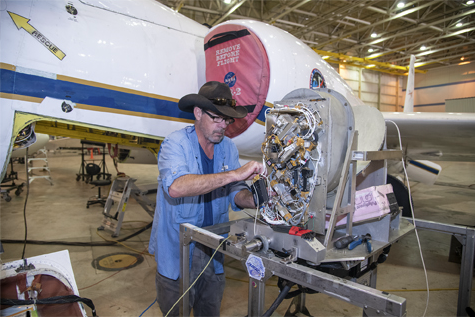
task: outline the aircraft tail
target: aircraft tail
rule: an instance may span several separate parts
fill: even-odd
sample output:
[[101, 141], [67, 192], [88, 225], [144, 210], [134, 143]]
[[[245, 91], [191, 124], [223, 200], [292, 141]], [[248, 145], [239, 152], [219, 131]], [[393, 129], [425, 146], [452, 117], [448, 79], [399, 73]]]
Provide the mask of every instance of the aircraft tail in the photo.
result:
[[409, 71], [406, 90], [406, 94], [404, 106], [404, 112], [414, 112], [414, 86], [415, 70], [414, 66], [415, 62], [415, 56], [411, 54], [410, 61]]

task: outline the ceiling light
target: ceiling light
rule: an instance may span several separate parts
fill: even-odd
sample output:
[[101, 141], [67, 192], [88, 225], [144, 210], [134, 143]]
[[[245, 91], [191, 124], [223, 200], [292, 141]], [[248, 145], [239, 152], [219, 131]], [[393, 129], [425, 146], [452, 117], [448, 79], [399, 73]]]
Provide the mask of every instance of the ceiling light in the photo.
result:
[[461, 27], [463, 24], [460, 22], [456, 24], [456, 27]]
[[462, 57], [459, 59], [463, 61], [464, 59], [464, 57]]
[[377, 66], [373, 64], [369, 64], [371, 65], [367, 65], [366, 68], [371, 68]]
[[427, 49], [425, 45], [422, 45], [420, 48], [420, 50], [426, 50]]
[[231, 0], [224, 0], [222, 1], [226, 4], [229, 4], [233, 1]]
[[374, 51], [375, 50], [371, 48], [367, 50], [369, 51], [367, 52], [371, 52], [370, 53]]
[[464, 65], [472, 63], [469, 61], [465, 61], [467, 62], [462, 62], [457, 65]]
[[470, 0], [465, 3], [468, 5], [470, 5], [474, 3], [474, 1], [472, 0]]
[[405, 3], [403, 2], [399, 2], [397, 5], [398, 8], [403, 8], [405, 5]]
[[327, 59], [331, 57], [329, 56], [323, 56], [322, 59], [326, 60]]
[[377, 33], [373, 32], [371, 35], [372, 38], [376, 38], [378, 36]]

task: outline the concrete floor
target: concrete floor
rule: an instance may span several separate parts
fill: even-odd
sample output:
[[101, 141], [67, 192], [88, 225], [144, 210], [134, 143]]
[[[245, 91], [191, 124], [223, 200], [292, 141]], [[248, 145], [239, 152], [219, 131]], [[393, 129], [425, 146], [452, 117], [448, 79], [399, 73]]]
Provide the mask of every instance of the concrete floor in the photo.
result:
[[[97, 189], [76, 178], [80, 164], [80, 155], [64, 151], [60, 154], [49, 153], [48, 161], [54, 185], [52, 187], [45, 179], [36, 179], [31, 183], [26, 210], [29, 240], [102, 241], [96, 230], [102, 221], [101, 208], [98, 204], [86, 209], [86, 203], [89, 197], [97, 194]], [[91, 247], [43, 245], [29, 245], [25, 248], [27, 257], [68, 249], [80, 295], [93, 300], [99, 316], [139, 316], [155, 299], [155, 288], [154, 284], [156, 265], [153, 257], [145, 256], [144, 262], [134, 268], [123, 270], [118, 273], [94, 269], [91, 263], [100, 256], [120, 252], [133, 252], [121, 246], [107, 247]], [[475, 225], [475, 190], [467, 186], [475, 183], [475, 163], [442, 163], [443, 171], [438, 181], [447, 184], [432, 186], [417, 184], [412, 185], [416, 218], [455, 224]], [[378, 267], [377, 288], [407, 298], [407, 316], [422, 316], [426, 303], [425, 280], [415, 235], [411, 233], [393, 246], [387, 261]], [[431, 289], [429, 305], [426, 316], [456, 316], [460, 264], [448, 262], [451, 236], [420, 230], [421, 245], [428, 272], [429, 284]], [[233, 259], [226, 258], [226, 286], [221, 312], [222, 316], [247, 316], [247, 300], [248, 284], [245, 271], [241, 264]], [[26, 190], [18, 196], [13, 195], [10, 202], [1, 201], [1, 239], [24, 239], [23, 207], [26, 195]], [[322, 294], [307, 295], [307, 307], [313, 316], [362, 316], [362, 309]], [[128, 205], [121, 237], [126, 236], [150, 222], [151, 218], [132, 198]], [[155, 165], [132, 165], [122, 164], [119, 170], [136, 179], [139, 186], [156, 182], [157, 170]], [[20, 259], [23, 248], [23, 244], [3, 244], [5, 251], [1, 256], [2, 263]], [[147, 251], [150, 229], [126, 242], [127, 246], [142, 252]], [[279, 292], [275, 278], [271, 278], [266, 289], [266, 307], [270, 306]], [[290, 300], [284, 300], [273, 316], [282, 316], [290, 305]], [[155, 304], [142, 316], [161, 316], [160, 308]], [[21, 180], [25, 180], [25, 164], [14, 164]], [[107, 159], [107, 166], [112, 174], [116, 175], [111, 159]], [[475, 308], [475, 292], [472, 292], [471, 306]], [[246, 216], [242, 213], [234, 213], [232, 219]], [[105, 238], [110, 239], [110, 233], [100, 232]]]

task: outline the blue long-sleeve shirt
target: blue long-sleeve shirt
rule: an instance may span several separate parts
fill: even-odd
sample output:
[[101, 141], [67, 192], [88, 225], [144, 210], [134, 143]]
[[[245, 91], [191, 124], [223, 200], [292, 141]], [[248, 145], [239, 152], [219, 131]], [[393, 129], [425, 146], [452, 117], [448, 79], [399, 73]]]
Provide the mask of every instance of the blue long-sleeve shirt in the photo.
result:
[[[156, 208], [149, 245], [149, 253], [154, 254], [158, 271], [161, 275], [174, 280], [180, 277], [180, 262], [179, 227], [180, 223], [189, 223], [201, 228], [204, 218], [204, 199], [203, 195], [189, 197], [173, 198], [169, 196], [169, 188], [176, 178], [189, 174], [203, 174], [198, 138], [194, 126], [190, 126], [172, 133], [162, 142], [158, 164], [159, 173]], [[234, 202], [235, 195], [242, 189], [249, 189], [243, 181], [231, 183], [212, 191], [213, 224], [223, 223], [229, 221], [228, 209], [230, 204], [234, 211], [241, 210]], [[238, 151], [231, 139], [224, 137], [223, 141], [214, 146], [214, 173], [227, 171], [239, 168]], [[216, 275], [224, 272], [223, 264], [224, 260], [224, 255], [218, 252], [213, 260]], [[190, 247], [190, 268], [194, 247], [194, 242]]]

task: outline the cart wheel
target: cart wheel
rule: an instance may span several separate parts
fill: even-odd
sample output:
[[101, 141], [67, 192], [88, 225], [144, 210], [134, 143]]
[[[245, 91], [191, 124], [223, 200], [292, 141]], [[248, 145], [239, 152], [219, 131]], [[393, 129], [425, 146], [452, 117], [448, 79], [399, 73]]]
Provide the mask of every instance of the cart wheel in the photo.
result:
[[6, 195], [4, 199], [5, 199], [6, 202], [9, 202], [13, 199], [8, 195]]
[[18, 196], [20, 195], [23, 190], [22, 191], [21, 187], [18, 187], [15, 191], [15, 195]]
[[98, 179], [96, 180], [100, 180], [101, 176], [100, 174], [99, 175], [98, 174], [96, 178]]
[[80, 175], [77, 175], [76, 180], [77, 181], [81, 180], [80, 179]]
[[88, 204], [86, 208], [89, 209], [89, 205]]

